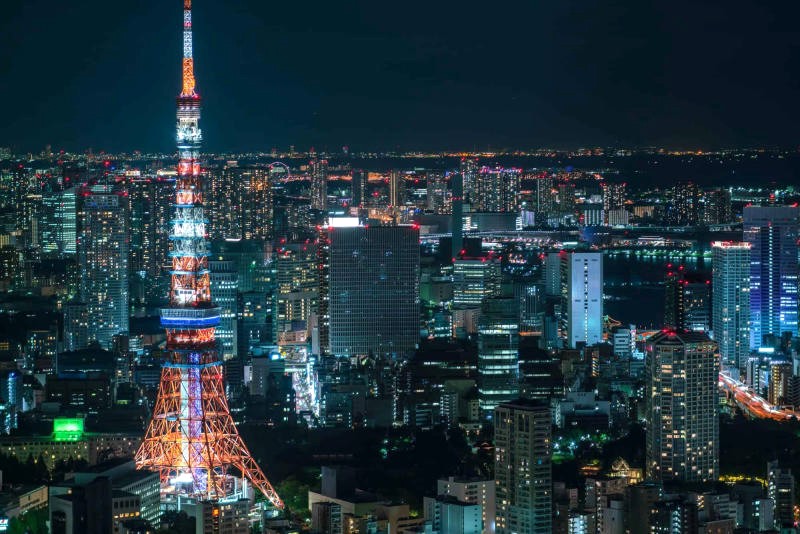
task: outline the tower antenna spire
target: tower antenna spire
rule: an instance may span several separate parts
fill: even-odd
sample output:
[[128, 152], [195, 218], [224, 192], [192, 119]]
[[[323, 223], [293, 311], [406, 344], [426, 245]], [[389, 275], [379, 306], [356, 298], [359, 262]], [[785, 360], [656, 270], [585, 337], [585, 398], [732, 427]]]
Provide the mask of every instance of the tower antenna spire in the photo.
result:
[[195, 89], [195, 84], [193, 54], [192, 27], [192, 0], [184, 0], [183, 31], [183, 49], [182, 72], [182, 88], [181, 97], [192, 97], [197, 96]]

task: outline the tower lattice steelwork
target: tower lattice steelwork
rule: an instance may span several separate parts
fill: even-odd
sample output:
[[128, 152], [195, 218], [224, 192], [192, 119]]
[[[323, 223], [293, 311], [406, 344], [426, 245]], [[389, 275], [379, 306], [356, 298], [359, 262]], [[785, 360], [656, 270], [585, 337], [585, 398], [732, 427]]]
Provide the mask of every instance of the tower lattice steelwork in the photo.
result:
[[136, 457], [137, 467], [161, 472], [162, 492], [204, 499], [223, 499], [236, 492], [235, 470], [254, 485], [277, 507], [283, 507], [283, 503], [247, 449], [231, 417], [224, 390], [222, 364], [216, 349], [215, 330], [220, 321], [220, 310], [212, 304], [208, 263], [209, 250], [203, 206], [203, 187], [199, 158], [201, 132], [199, 128], [200, 98], [195, 89], [192, 52], [191, 0], [184, 0], [184, 46], [182, 91], [177, 100], [177, 141], [179, 157], [174, 214], [170, 235], [172, 268], [169, 307], [161, 310], [161, 324], [166, 328], [167, 344], [153, 417]]

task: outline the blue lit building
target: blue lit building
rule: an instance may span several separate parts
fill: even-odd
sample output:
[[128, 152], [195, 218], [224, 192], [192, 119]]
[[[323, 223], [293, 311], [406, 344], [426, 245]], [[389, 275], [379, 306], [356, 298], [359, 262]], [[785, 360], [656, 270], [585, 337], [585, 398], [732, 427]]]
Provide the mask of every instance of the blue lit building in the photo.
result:
[[763, 207], [747, 206], [743, 212], [743, 240], [751, 245], [750, 270], [751, 348], [756, 349], [762, 346], [764, 336], [771, 334], [778, 337], [787, 332], [793, 336], [797, 336], [798, 322], [798, 219], [800, 215], [800, 207], [778, 206]]

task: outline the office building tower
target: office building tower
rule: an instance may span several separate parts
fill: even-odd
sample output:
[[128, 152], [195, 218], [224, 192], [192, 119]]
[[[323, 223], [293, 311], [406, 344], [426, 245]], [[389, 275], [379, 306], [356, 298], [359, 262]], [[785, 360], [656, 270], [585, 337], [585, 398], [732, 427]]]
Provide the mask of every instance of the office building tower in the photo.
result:
[[690, 330], [708, 332], [711, 327], [711, 280], [702, 274], [689, 272], [683, 266], [673, 267], [670, 263], [665, 282], [665, 305], [664, 326], [676, 330]]
[[553, 175], [549, 173], [544, 173], [535, 177], [535, 189], [534, 210], [536, 214], [537, 222], [542, 221], [546, 221], [549, 216], [556, 212], [557, 201], [558, 197], [558, 190], [555, 185], [555, 179]]
[[76, 188], [72, 187], [61, 191], [47, 193], [42, 196], [42, 213], [38, 224], [40, 233], [39, 241], [43, 255], [71, 255], [76, 253], [77, 233], [77, 207]]
[[245, 445], [232, 418], [224, 389], [223, 363], [217, 351], [216, 330], [220, 323], [221, 310], [212, 303], [209, 263], [210, 253], [204, 213], [204, 180], [200, 163], [201, 131], [199, 127], [201, 99], [195, 88], [193, 61], [191, 0], [183, 0], [183, 85], [177, 100], [177, 135], [178, 161], [174, 197], [175, 206], [170, 235], [172, 241], [169, 302], [161, 311], [161, 325], [166, 331], [166, 341], [162, 357], [161, 377], [151, 419], [135, 456], [137, 468], [157, 471], [160, 477], [162, 497], [173, 506], [187, 506], [196, 501], [197, 530], [204, 533], [206, 518], [210, 516], [212, 527], [220, 530], [229, 510], [235, 510], [235, 523], [246, 529], [247, 503], [242, 509], [237, 507], [243, 496], [241, 479], [245, 479], [277, 508], [283, 508], [283, 503]]
[[750, 349], [757, 349], [762, 346], [763, 338], [769, 334], [780, 337], [785, 331], [796, 337], [798, 329], [798, 221], [800, 208], [792, 206], [766, 207], [746, 206], [743, 211], [743, 240], [751, 245], [750, 256], [750, 304], [751, 334]]
[[606, 183], [602, 184], [603, 200], [603, 209], [605, 213], [616, 210], [624, 209], [627, 198], [626, 197], [626, 183]]
[[331, 352], [338, 356], [365, 355], [369, 353], [411, 355], [419, 342], [419, 230], [413, 226], [369, 227], [329, 228], [330, 249], [329, 274], [330, 338]]
[[519, 302], [513, 298], [494, 297], [485, 299], [482, 305], [478, 329], [478, 394], [481, 411], [487, 417], [491, 416], [494, 409], [498, 404], [512, 400], [519, 396]]
[[561, 266], [562, 300], [563, 329], [568, 347], [575, 348], [578, 344], [593, 345], [601, 342], [603, 338], [603, 254], [595, 252], [588, 253], [580, 252], [560, 252]]
[[693, 226], [699, 224], [700, 220], [700, 191], [696, 184], [689, 182], [679, 182], [673, 186], [669, 192], [669, 196], [666, 215], [666, 223], [673, 226]]
[[406, 191], [404, 175], [399, 170], [393, 170], [390, 172], [389, 183], [389, 206], [396, 209], [402, 207], [405, 203], [406, 195]]
[[468, 503], [449, 496], [439, 496], [435, 498], [425, 497], [423, 505], [424, 509], [424, 515], [426, 522], [430, 522], [434, 532], [446, 532], [452, 534], [482, 534], [483, 530], [482, 512], [480, 505], [473, 503]]
[[89, 318], [88, 307], [85, 303], [77, 301], [69, 301], [63, 307], [64, 316], [63, 331], [63, 351], [68, 352], [76, 351], [87, 347], [89, 342]]
[[273, 196], [269, 168], [244, 166], [240, 167], [236, 161], [230, 161], [221, 169], [211, 172], [210, 213], [209, 217], [211, 224], [209, 234], [212, 239], [249, 240], [270, 240], [273, 235]]
[[98, 341], [103, 348], [111, 347], [111, 338], [116, 334], [129, 331], [128, 247], [129, 237], [127, 199], [125, 191], [108, 184], [96, 184], [82, 189], [79, 199], [78, 212], [78, 241], [77, 245], [78, 265], [81, 275], [79, 281], [79, 299], [87, 305], [89, 341]]
[[734, 221], [731, 203], [731, 190], [723, 188], [719, 188], [703, 192], [702, 198], [703, 204], [703, 222], [709, 225], [726, 224]]
[[458, 258], [464, 246], [464, 239], [463, 232], [464, 228], [463, 213], [464, 196], [463, 177], [461, 173], [452, 175], [451, 183], [452, 191], [452, 199], [451, 226], [452, 230], [451, 249], [451, 258]]
[[462, 157], [462, 158], [459, 164], [459, 173], [462, 177], [463, 185], [463, 192], [464, 200], [471, 203], [472, 196], [476, 181], [479, 167], [477, 158]]
[[453, 263], [453, 306], [479, 307], [485, 298], [500, 295], [502, 279], [501, 264], [497, 258], [491, 257], [481, 258], [456, 258]]
[[220, 310], [220, 323], [216, 331], [219, 352], [225, 361], [238, 355], [238, 275], [233, 261], [209, 261], [211, 291], [214, 298], [214, 303]]
[[281, 345], [281, 337], [284, 333], [300, 330], [306, 331], [312, 312], [317, 309], [317, 299], [319, 286], [317, 262], [318, 256], [317, 244], [312, 243], [289, 243], [278, 246], [272, 261], [274, 266], [276, 287], [274, 294], [273, 317], [273, 339]]
[[318, 355], [330, 353], [330, 234], [327, 228], [319, 227], [317, 235], [317, 269], [318, 291], [316, 313], [314, 319], [315, 326], [312, 330], [312, 353]]
[[323, 211], [327, 210], [327, 191], [328, 169], [328, 164], [327, 160], [314, 158], [309, 163], [309, 172], [311, 181], [310, 192], [310, 202], [312, 209]]
[[438, 172], [427, 172], [427, 186], [426, 190], [427, 204], [427, 209], [439, 214], [446, 214], [451, 212], [451, 199], [447, 184], [447, 181], [443, 173]]
[[466, 503], [478, 504], [481, 508], [483, 527], [482, 534], [494, 534], [495, 528], [496, 499], [495, 494], [495, 481], [478, 478], [460, 478], [452, 477], [437, 480], [437, 496], [449, 496]]
[[368, 172], [365, 170], [353, 170], [351, 177], [351, 206], [357, 208], [362, 208], [366, 206], [368, 198], [366, 189], [368, 181]]
[[767, 399], [769, 403], [775, 406], [779, 406], [789, 404], [788, 400], [790, 396], [790, 385], [793, 374], [793, 365], [791, 361], [773, 360], [770, 365], [769, 374], [770, 374]]
[[563, 214], [574, 214], [576, 210], [575, 187], [575, 183], [567, 180], [561, 180], [557, 185], [558, 195], [559, 211]]
[[751, 320], [750, 298], [751, 244], [742, 242], [713, 242], [712, 247], [712, 283], [713, 297], [712, 328], [714, 340], [718, 343], [721, 359], [727, 365], [734, 365], [743, 371], [749, 356]]
[[132, 230], [130, 238], [130, 261], [129, 270], [131, 274], [147, 281], [146, 287], [152, 294], [151, 299], [157, 299], [163, 296], [166, 265], [165, 260], [169, 251], [169, 224], [173, 208], [174, 176], [159, 173], [155, 175], [143, 175], [129, 176], [127, 180], [130, 197], [130, 226]]
[[520, 399], [513, 402], [499, 405], [494, 412], [495, 441], [496, 525], [497, 534], [526, 533], [531, 534], [550, 534], [552, 526], [551, 412], [548, 404], [530, 400]]
[[474, 212], [518, 212], [520, 207], [519, 200], [519, 193], [521, 173], [520, 169], [496, 167], [482, 167], [477, 175], [473, 189], [472, 204]]
[[775, 525], [780, 528], [792, 525], [794, 524], [795, 488], [795, 479], [790, 469], [781, 466], [778, 461], [773, 461], [768, 463], [767, 468], [767, 495], [774, 503], [774, 511]]
[[719, 409], [717, 345], [704, 332], [678, 332], [665, 330], [649, 338], [646, 343], [646, 397], [647, 403], [646, 464], [648, 478], [657, 481], [676, 480], [691, 481], [715, 481], [719, 474]]

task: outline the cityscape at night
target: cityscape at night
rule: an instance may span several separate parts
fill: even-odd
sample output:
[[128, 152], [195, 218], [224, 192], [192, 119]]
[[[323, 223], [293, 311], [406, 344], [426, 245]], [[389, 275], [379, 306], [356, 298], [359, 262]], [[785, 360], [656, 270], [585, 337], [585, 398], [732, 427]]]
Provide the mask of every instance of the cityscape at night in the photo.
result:
[[[7, 41], [0, 56], [0, 100], [6, 104], [0, 131], [0, 534], [800, 534], [800, 248], [800, 122], [797, 6], [764, 7], [753, 0], [730, 1], [727, 28], [720, 28], [716, 9], [679, 2], [669, 11], [621, 0], [602, 8], [571, 0], [499, 13], [468, 1], [462, 6], [407, 5], [398, 12], [349, 0], [340, 6], [173, 0], [124, 7], [94, 1], [68, 9], [50, 0], [11, 0], [0, 28]], [[42, 39], [35, 43], [24, 30], [41, 17]], [[544, 26], [569, 20], [561, 33]]]

